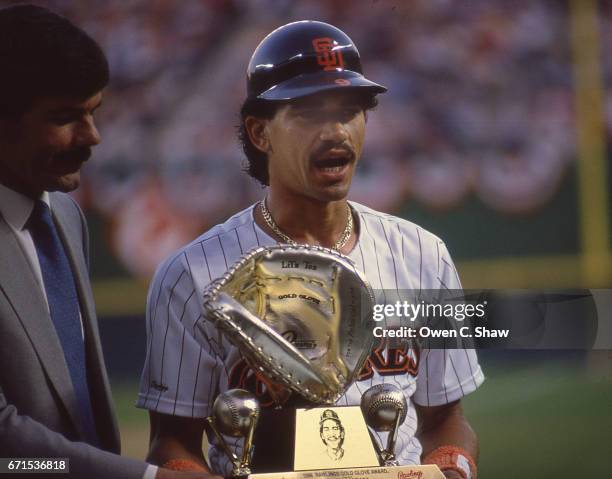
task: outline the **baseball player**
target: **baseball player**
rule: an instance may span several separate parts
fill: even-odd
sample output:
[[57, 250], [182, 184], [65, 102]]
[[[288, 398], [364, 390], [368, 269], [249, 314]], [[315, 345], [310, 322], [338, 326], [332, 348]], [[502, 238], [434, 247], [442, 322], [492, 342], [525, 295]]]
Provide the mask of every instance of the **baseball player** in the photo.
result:
[[325, 454], [331, 461], [338, 461], [342, 459], [344, 455], [344, 450], [342, 446], [344, 442], [345, 434], [345, 430], [337, 414], [333, 410], [327, 409], [321, 414], [320, 421], [320, 433], [321, 439], [326, 448], [325, 450]]
[[[346, 200], [364, 142], [367, 112], [376, 105], [376, 96], [387, 89], [363, 77], [358, 49], [344, 32], [326, 23], [305, 21], [287, 24], [269, 34], [259, 45], [250, 59], [247, 75], [247, 98], [241, 110], [242, 124], [240, 135], [249, 164], [248, 173], [268, 187], [263, 199], [208, 231], [170, 257], [158, 269], [149, 291], [147, 307], [147, 352], [137, 405], [150, 411], [151, 428], [150, 461], [172, 467], [196, 470], [209, 468], [218, 474], [228, 474], [230, 463], [212, 436], [207, 466], [201, 448], [205, 417], [210, 415], [213, 402], [219, 393], [236, 386], [253, 391], [264, 408], [280, 404], [292, 405], [293, 397], [254, 373], [238, 351], [203, 316], [201, 295], [204, 288], [251, 248], [282, 243], [301, 243], [330, 247], [348, 256], [377, 290], [457, 289], [461, 287], [455, 268], [443, 241], [415, 224]], [[380, 344], [372, 353], [358, 379], [339, 401], [337, 405], [358, 405], [364, 391], [376, 383], [391, 382], [400, 387], [409, 400], [408, 416], [400, 428], [395, 452], [401, 464], [437, 463], [448, 478], [476, 478], [477, 439], [461, 411], [460, 398], [476, 389], [485, 380], [473, 350], [416, 350]], [[272, 435], [255, 443], [256, 455], [266, 447], [279, 457], [283, 441]], [[232, 439], [231, 443], [239, 455], [242, 440]]]

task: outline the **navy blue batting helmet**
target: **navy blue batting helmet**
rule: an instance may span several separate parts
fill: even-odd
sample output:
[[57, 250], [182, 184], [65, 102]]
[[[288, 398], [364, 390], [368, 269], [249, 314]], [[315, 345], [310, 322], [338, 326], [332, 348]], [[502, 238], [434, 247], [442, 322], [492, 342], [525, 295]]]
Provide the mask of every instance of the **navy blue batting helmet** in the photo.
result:
[[363, 74], [359, 52], [350, 38], [341, 30], [327, 23], [316, 21], [298, 21], [283, 26], [273, 31], [264, 38], [253, 53], [247, 69], [247, 88], [248, 98], [274, 101], [294, 99], [329, 90], [351, 88], [374, 94], [386, 92], [386, 88], [365, 78]]

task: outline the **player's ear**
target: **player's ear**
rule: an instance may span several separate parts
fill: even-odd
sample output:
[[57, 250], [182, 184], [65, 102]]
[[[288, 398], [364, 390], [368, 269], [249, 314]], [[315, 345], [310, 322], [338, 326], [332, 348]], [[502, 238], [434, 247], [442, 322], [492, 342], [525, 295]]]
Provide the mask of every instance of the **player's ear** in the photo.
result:
[[264, 153], [269, 152], [270, 144], [268, 136], [266, 132], [267, 120], [248, 115], [245, 119], [245, 128], [251, 142], [257, 149]]

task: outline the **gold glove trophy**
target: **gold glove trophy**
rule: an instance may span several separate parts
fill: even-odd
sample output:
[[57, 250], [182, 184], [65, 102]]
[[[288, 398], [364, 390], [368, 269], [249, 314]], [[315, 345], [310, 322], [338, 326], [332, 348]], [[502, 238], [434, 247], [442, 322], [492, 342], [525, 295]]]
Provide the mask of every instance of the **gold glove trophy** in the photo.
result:
[[[245, 255], [221, 278], [213, 282], [204, 293], [204, 307], [208, 317], [238, 349], [256, 371], [274, 384], [282, 386], [308, 400], [309, 408], [296, 410], [295, 459], [293, 472], [267, 472], [252, 474], [251, 460], [254, 432], [261, 415], [255, 396], [245, 390], [230, 390], [219, 396], [213, 406], [213, 414], [207, 421], [220, 446], [233, 464], [233, 477], [251, 476], [255, 479], [291, 478], [308, 479], [324, 476], [323, 470], [334, 469], [334, 475], [352, 475], [354, 470], [365, 479], [402, 478], [436, 479], [444, 477], [436, 466], [397, 466], [394, 450], [398, 429], [407, 414], [406, 399], [399, 389], [381, 384], [369, 389], [362, 397], [360, 413], [343, 426], [338, 414], [348, 415], [350, 409], [333, 406], [352, 384], [363, 367], [372, 346], [374, 294], [366, 279], [345, 256], [326, 248], [302, 245], [278, 245], [254, 250]], [[353, 451], [354, 461], [346, 451], [347, 427], [352, 431], [362, 430], [364, 438]], [[243, 453], [240, 458], [228, 447], [223, 436], [244, 437]], [[304, 424], [315, 430], [312, 440], [326, 445], [319, 458], [308, 459], [317, 450], [303, 433]], [[390, 432], [384, 449], [371, 430], [369, 440], [363, 417], [373, 430]], [[256, 451], [258, 441], [281, 441], [275, 435], [254, 441]], [[306, 454], [307, 460], [298, 461]], [[325, 406], [312, 409], [312, 405]]]

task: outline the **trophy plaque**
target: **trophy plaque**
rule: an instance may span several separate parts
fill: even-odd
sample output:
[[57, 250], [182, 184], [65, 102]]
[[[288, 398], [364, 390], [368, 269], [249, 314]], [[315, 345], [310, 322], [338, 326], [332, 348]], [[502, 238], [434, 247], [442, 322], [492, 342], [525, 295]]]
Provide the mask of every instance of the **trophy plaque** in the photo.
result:
[[[206, 420], [218, 443], [233, 464], [232, 476], [259, 479], [291, 478], [304, 479], [359, 475], [364, 479], [444, 479], [437, 466], [397, 466], [394, 449], [398, 429], [406, 415], [406, 400], [400, 390], [389, 385], [376, 385], [363, 395], [361, 407], [334, 407], [362, 369], [372, 345], [374, 295], [366, 279], [348, 258], [330, 249], [304, 245], [276, 245], [251, 251], [234, 264], [223, 277], [212, 282], [204, 293], [204, 309], [207, 317], [239, 350], [255, 370], [274, 386], [269, 392], [274, 397], [274, 389], [279, 386], [294, 393], [299, 400], [260, 410], [254, 395], [248, 391], [230, 390], [220, 395], [213, 407], [213, 415]], [[269, 468], [256, 460], [266, 454], [270, 457], [292, 456], [293, 464]], [[239, 457], [228, 448], [223, 436], [244, 438], [243, 454]], [[289, 439], [272, 429], [265, 429], [271, 424], [281, 430], [294, 425], [294, 436]], [[387, 444], [381, 445], [372, 431], [388, 432]], [[284, 452], [292, 440], [291, 455]]]
[[318, 469], [336, 469], [346, 467], [373, 467], [379, 465], [379, 460], [370, 440], [370, 436], [359, 406], [343, 406], [341, 407], [321, 407], [305, 409], [297, 409], [296, 414], [295, 449], [293, 470], [298, 471]]

